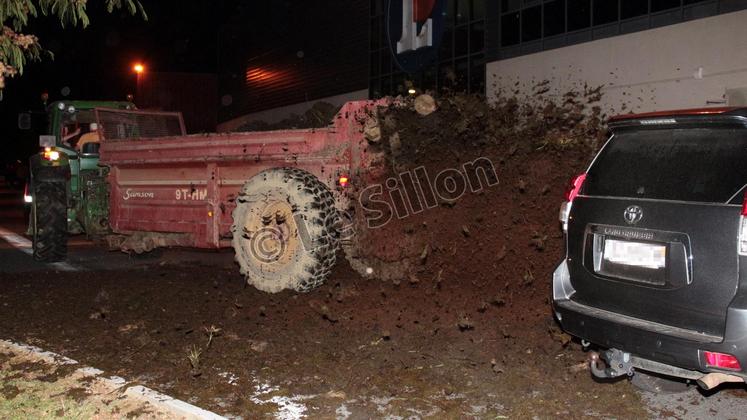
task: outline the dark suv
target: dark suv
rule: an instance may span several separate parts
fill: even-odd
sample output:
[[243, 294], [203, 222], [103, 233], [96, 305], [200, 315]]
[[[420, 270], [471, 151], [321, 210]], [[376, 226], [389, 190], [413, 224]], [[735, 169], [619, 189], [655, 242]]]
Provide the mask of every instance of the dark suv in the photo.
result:
[[636, 369], [659, 374], [694, 380], [702, 387], [710, 389], [724, 382], [744, 382], [747, 377], [747, 203], [745, 197], [747, 178], [747, 108], [710, 108], [623, 116], [610, 120], [611, 136], [585, 173], [573, 178], [560, 214], [566, 239], [566, 256], [553, 274], [553, 306], [557, 318], [567, 332], [582, 339], [584, 347], [593, 344], [605, 350], [592, 353], [590, 366], [593, 374], [601, 378], [632, 376]]

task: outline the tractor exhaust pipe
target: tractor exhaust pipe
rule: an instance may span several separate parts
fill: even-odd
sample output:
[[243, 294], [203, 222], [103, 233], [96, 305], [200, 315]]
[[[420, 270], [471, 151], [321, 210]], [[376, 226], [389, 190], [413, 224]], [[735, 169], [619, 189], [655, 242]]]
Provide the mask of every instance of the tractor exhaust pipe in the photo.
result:
[[711, 390], [715, 388], [724, 383], [743, 383], [746, 381], [742, 378], [734, 375], [732, 375], [721, 373], [709, 373], [700, 378], [696, 380], [698, 386], [705, 390]]

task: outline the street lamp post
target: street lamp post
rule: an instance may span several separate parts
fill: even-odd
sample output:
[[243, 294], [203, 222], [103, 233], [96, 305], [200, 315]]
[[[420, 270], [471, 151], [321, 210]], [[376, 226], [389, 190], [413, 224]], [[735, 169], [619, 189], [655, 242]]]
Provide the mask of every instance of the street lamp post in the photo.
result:
[[132, 69], [136, 74], [137, 79], [136, 80], [136, 91], [135, 93], [136, 97], [139, 97], [141, 92], [142, 92], [142, 87], [141, 85], [142, 81], [142, 77], [146, 69], [145, 68], [144, 64], [138, 62], [133, 65]]

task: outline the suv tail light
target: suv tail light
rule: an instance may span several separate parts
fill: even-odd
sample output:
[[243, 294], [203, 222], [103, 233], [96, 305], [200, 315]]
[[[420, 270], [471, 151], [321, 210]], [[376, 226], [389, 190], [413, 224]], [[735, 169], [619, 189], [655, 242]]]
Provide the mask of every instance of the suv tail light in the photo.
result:
[[573, 200], [577, 197], [582, 187], [587, 175], [585, 172], [572, 178], [567, 187], [564, 195], [565, 201], [561, 204], [559, 218], [564, 232], [567, 232], [567, 227], [571, 208]]
[[740, 219], [740, 225], [738, 245], [738, 254], [743, 256], [747, 256], [747, 194], [746, 192], [744, 197], [743, 202]]
[[728, 354], [706, 351], [705, 350], [704, 355], [706, 363], [706, 367], [712, 367], [731, 370], [741, 371], [741, 366], [738, 360], [735, 356]]
[[587, 175], [586, 173], [582, 173], [572, 178], [568, 185], [566, 189], [565, 196], [566, 201], [572, 202], [579, 193], [582, 187]]

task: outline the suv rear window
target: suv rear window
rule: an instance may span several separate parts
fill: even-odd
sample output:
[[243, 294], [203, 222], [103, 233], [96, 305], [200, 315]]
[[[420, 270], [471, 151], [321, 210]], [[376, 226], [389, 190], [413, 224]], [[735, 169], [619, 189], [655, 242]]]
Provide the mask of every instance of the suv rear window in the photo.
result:
[[742, 202], [742, 194], [738, 194], [747, 184], [747, 129], [733, 128], [672, 128], [619, 130], [599, 155], [588, 173], [583, 191], [584, 195], [622, 197], [737, 204]]

